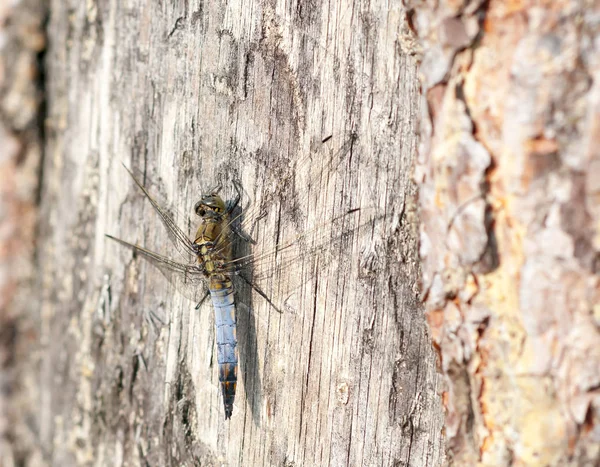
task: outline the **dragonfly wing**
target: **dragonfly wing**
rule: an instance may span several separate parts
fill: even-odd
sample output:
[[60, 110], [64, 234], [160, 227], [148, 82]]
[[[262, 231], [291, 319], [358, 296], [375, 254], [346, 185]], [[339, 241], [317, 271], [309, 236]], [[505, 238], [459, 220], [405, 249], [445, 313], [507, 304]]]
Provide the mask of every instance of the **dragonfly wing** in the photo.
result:
[[106, 237], [132, 250], [153, 264], [176, 289], [189, 299], [198, 303], [203, 299], [207, 292], [207, 286], [204, 274], [199, 265], [194, 263], [185, 264], [174, 261], [166, 257], [139, 246], [106, 234]]
[[357, 238], [364, 238], [371, 232], [375, 218], [371, 209], [355, 209], [347, 212], [331, 220], [270, 246], [260, 242], [250, 247], [256, 252], [233, 260], [228, 265], [231, 271], [241, 275], [245, 282], [249, 282], [278, 312], [286, 309], [285, 302], [295, 291], [312, 278], [317, 270], [323, 270], [350, 250], [352, 242]]
[[124, 166], [127, 171], [135, 183], [143, 193], [159, 216], [162, 222], [165, 227], [172, 242], [185, 259], [189, 260], [195, 257], [196, 253], [193, 242], [189, 238], [185, 232], [178, 226], [166, 208], [159, 203], [148, 191], [144, 185], [138, 180], [131, 170]]
[[238, 215], [233, 215], [228, 224], [243, 233], [252, 236], [258, 223], [262, 219], [283, 199], [292, 199], [296, 201], [293, 207], [297, 210], [309, 204], [309, 190], [303, 190], [303, 195], [297, 196], [290, 192], [295, 185], [295, 178], [299, 168], [309, 168], [308, 179], [304, 181], [308, 187], [317, 187], [330, 182], [329, 175], [337, 171], [346, 159], [347, 155], [351, 150], [357, 139], [356, 134], [351, 134], [338, 149], [327, 154], [310, 152], [294, 163], [290, 170], [282, 174], [280, 165], [276, 164], [263, 166], [264, 173], [263, 177], [266, 182], [273, 182], [272, 186], [264, 182], [262, 195], [259, 202], [255, 202], [248, 208], [241, 210]]
[[[240, 275], [277, 309], [281, 309], [288, 297], [313, 276], [317, 268], [324, 268], [342, 256], [345, 251], [340, 249], [350, 239], [371, 230], [376, 210], [371, 208], [349, 209], [335, 218], [303, 230], [304, 208], [320, 201], [319, 195], [334, 183], [336, 173], [352, 162], [348, 157], [358, 137], [352, 133], [337, 149], [321, 147], [317, 152], [310, 152], [303, 156], [284, 174], [280, 173], [281, 165], [277, 164], [265, 168], [260, 198], [231, 218], [232, 228], [249, 236], [253, 241], [245, 247], [234, 248], [234, 260], [229, 263], [230, 270]], [[273, 241], [271, 237], [261, 236], [262, 219], [270, 217], [272, 212], [278, 218], [275, 222], [290, 222], [275, 229], [278, 235], [288, 236]], [[243, 254], [235, 254], [236, 249], [241, 250]]]

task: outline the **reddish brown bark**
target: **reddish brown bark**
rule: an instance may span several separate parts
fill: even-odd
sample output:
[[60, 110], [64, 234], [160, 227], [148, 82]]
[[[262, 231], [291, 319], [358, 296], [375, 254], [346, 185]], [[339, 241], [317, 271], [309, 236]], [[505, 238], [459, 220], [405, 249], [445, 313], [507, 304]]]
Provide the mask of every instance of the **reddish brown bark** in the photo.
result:
[[600, 460], [600, 279], [598, 274], [600, 253], [600, 153], [598, 149], [600, 118], [600, 69], [598, 8], [590, 8], [593, 2], [547, 1], [413, 2], [412, 25], [423, 42], [421, 150], [417, 170], [422, 220], [421, 246], [428, 317], [435, 343], [439, 347], [443, 371], [448, 383], [446, 432], [452, 456], [458, 465], [596, 465]]
[[37, 217], [38, 178], [41, 150], [41, 133], [39, 127], [41, 111], [42, 94], [40, 86], [39, 55], [45, 47], [44, 15], [45, 2], [31, 1], [13, 2], [0, 0], [0, 465], [24, 465], [40, 458], [34, 427], [29, 423], [34, 415], [35, 369], [35, 353], [32, 344], [36, 342], [35, 324], [36, 296], [32, 293], [35, 274], [34, 263], [35, 232]]

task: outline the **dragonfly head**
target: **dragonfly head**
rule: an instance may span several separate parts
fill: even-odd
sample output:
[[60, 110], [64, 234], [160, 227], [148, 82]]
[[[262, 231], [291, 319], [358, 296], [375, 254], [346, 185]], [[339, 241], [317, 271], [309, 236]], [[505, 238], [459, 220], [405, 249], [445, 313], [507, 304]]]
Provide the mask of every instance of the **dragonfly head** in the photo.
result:
[[195, 204], [194, 211], [199, 217], [206, 219], [215, 218], [219, 218], [226, 214], [226, 207], [225, 203], [220, 196], [215, 193], [211, 193], [213, 194], [205, 195]]

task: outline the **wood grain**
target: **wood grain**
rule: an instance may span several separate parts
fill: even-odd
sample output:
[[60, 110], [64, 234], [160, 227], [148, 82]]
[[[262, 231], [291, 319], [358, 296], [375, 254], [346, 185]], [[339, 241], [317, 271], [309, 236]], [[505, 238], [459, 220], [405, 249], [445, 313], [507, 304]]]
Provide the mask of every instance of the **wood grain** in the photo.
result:
[[[410, 177], [416, 148], [417, 84], [415, 60], [402, 38], [406, 34], [405, 11], [382, 2], [326, 5], [240, 2], [77, 1], [51, 1], [48, 59], [48, 134], [45, 159], [40, 254], [44, 358], [42, 368], [41, 440], [55, 465], [438, 465], [443, 461], [442, 414], [434, 354], [430, 346], [418, 296], [419, 273], [415, 190]], [[368, 207], [375, 220], [371, 232], [339, 244], [326, 263], [314, 268], [308, 259], [281, 270], [271, 292], [299, 271], [306, 276], [282, 315], [275, 312], [259, 296], [240, 289], [238, 332], [241, 371], [233, 417], [225, 423], [217, 382], [213, 322], [210, 306], [195, 312], [194, 304], [176, 292], [156, 269], [103, 238], [106, 232], [164, 253], [173, 250], [158, 219], [121, 167], [121, 162], [141, 172], [160, 198], [169, 200], [183, 229], [192, 230], [196, 221], [187, 217], [202, 191], [219, 182], [231, 192], [231, 179], [241, 179], [248, 202], [260, 203], [284, 179], [287, 196], [261, 222], [260, 236], [292, 235], [357, 206]], [[356, 136], [330, 174], [318, 168], [351, 139]], [[300, 203], [301, 217], [285, 216]]]

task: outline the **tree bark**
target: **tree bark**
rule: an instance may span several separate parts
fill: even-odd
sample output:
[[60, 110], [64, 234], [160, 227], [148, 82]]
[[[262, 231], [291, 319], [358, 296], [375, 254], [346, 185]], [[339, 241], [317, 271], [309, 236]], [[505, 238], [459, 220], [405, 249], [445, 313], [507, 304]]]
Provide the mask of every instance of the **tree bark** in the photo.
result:
[[39, 387], [37, 379], [37, 356], [34, 350], [39, 320], [38, 303], [35, 290], [34, 247], [39, 192], [38, 187], [43, 138], [40, 117], [43, 113], [43, 94], [41, 86], [40, 55], [46, 46], [44, 24], [46, 9], [44, 2], [23, 0], [18, 5], [14, 2], [0, 1], [0, 465], [7, 467], [39, 463], [42, 456], [36, 437], [35, 425], [30, 422], [35, 418]]
[[[416, 67], [404, 10], [378, 2], [318, 6], [306, 4], [124, 1], [95, 2], [51, 1], [47, 66], [48, 118], [39, 240], [42, 362], [39, 413], [40, 441], [50, 463], [60, 465], [438, 465], [443, 462], [441, 390], [419, 298], [419, 271], [415, 188], [411, 181], [418, 110]], [[356, 235], [327, 262], [311, 269], [309, 257], [280, 272], [279, 282], [301, 270], [305, 276], [291, 306], [280, 315], [249, 291], [238, 293], [239, 382], [233, 418], [225, 422], [216, 371], [213, 320], [208, 305], [197, 311], [155, 269], [104, 238], [106, 232], [162, 252], [173, 250], [159, 221], [121, 166], [121, 162], [141, 172], [149, 184], [180, 213], [189, 213], [203, 190], [239, 177], [249, 198], [260, 200], [291, 173], [290, 192], [304, 202], [302, 227], [308, 229], [357, 205], [375, 213], [370, 235]], [[260, 234], [274, 237], [294, 231], [296, 224], [283, 214], [295, 199], [284, 199], [266, 217]], [[326, 179], [313, 174], [341, 148], [349, 148]], [[306, 162], [292, 171], [294, 161]]]
[[456, 465], [600, 465], [600, 278], [598, 273], [600, 244], [600, 155], [597, 144], [600, 118], [598, 5], [594, 2], [507, 2], [494, 0], [465, 2], [416, 2], [409, 16], [422, 43], [423, 109], [420, 153], [417, 170], [422, 223], [421, 248], [428, 320], [440, 354], [448, 391], [444, 399], [447, 410], [446, 431], [448, 446]]

